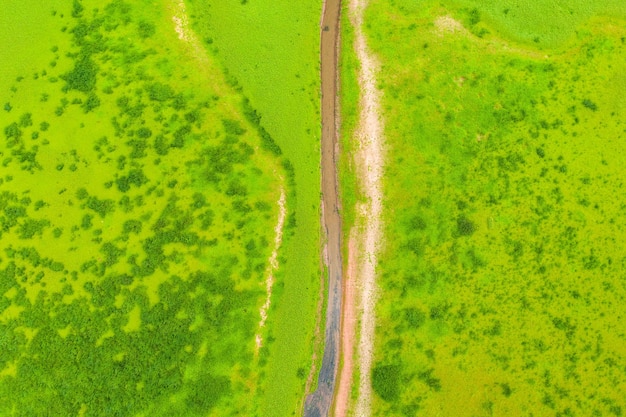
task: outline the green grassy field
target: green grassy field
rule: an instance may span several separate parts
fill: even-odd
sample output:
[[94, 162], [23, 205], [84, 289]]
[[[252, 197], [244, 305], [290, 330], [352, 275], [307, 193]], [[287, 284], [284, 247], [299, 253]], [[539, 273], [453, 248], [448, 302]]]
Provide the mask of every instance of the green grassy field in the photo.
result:
[[229, 86], [218, 64], [178, 36], [172, 16], [180, 12], [176, 2], [66, 1], [39, 2], [11, 1], [0, 21], [2, 71], [0, 75], [0, 161], [0, 398], [0, 416], [199, 416], [256, 415], [268, 365], [253, 355], [260, 308], [264, 301], [267, 261], [273, 245], [280, 185], [289, 182], [289, 171], [277, 156], [280, 151], [259, 126], [252, 106], [242, 106], [244, 96]]
[[[354, 30], [350, 21], [348, 3], [343, 3], [341, 17], [341, 37], [339, 70], [340, 78], [340, 114], [341, 114], [339, 139], [340, 143], [340, 157], [338, 171], [340, 183], [342, 210], [342, 220], [343, 234], [346, 238], [355, 222], [355, 207], [362, 197], [362, 192], [359, 188], [356, 179], [357, 174], [354, 162], [354, 154], [358, 148], [354, 139], [359, 119], [359, 102], [360, 98], [358, 80], [358, 60], [354, 47]], [[347, 255], [345, 247], [343, 260], [347, 260]]]
[[373, 369], [374, 416], [620, 416], [625, 410], [625, 338], [622, 322], [626, 311], [624, 206], [621, 199], [625, 161], [624, 65], [626, 54], [625, 8], [618, 2], [570, 2], [568, 8], [553, 7], [552, 2], [456, 1], [450, 3], [372, 0], [366, 26], [372, 47], [383, 63], [379, 78], [384, 97], [385, 132], [388, 156], [385, 175], [386, 241], [380, 264], [380, 289], [376, 342], [376, 363]]
[[196, 0], [189, 3], [194, 26], [208, 47], [221, 62], [230, 76], [231, 83], [241, 89], [261, 116], [261, 124], [281, 147], [284, 158], [290, 162], [294, 172], [295, 194], [291, 197], [295, 204], [291, 219], [295, 227], [285, 242], [280, 275], [269, 321], [273, 337], [267, 352], [267, 385], [263, 388], [264, 404], [262, 408], [264, 416], [281, 416], [298, 414], [303, 400], [305, 381], [310, 369], [320, 278], [320, 239], [319, 212], [320, 190], [319, 143], [320, 139], [319, 84], [319, 24], [321, 3], [312, 1], [294, 3], [290, 1], [251, 1], [231, 0], [216, 2]]

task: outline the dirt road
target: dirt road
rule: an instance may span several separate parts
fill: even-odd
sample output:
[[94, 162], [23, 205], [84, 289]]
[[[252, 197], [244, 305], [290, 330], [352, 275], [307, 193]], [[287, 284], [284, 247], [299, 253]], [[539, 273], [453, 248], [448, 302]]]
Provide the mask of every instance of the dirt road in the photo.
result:
[[317, 389], [306, 398], [304, 413], [305, 417], [324, 417], [328, 415], [332, 403], [339, 360], [340, 327], [342, 292], [341, 226], [341, 221], [339, 213], [337, 172], [336, 168], [337, 130], [337, 75], [339, 23], [341, 0], [325, 0], [320, 27], [321, 31], [321, 57], [322, 133], [321, 175], [322, 179], [322, 223], [327, 237], [327, 264], [329, 275], [324, 351]]
[[[355, 222], [350, 232], [350, 243], [348, 247], [348, 263], [344, 286], [343, 317], [341, 326], [343, 367], [338, 383], [337, 395], [335, 399], [334, 417], [346, 417], [351, 410], [357, 417], [368, 417], [371, 413], [372, 386], [371, 381], [371, 369], [373, 358], [375, 319], [374, 312], [377, 294], [376, 276], [377, 258], [382, 236], [381, 224], [382, 204], [382, 178], [384, 158], [383, 141], [383, 124], [380, 108], [380, 92], [376, 86], [376, 77], [379, 67], [377, 60], [368, 47], [363, 27], [363, 15], [367, 5], [367, 0], [349, 0], [349, 18], [354, 30], [354, 48], [360, 64], [358, 78], [360, 94], [358, 126], [353, 139], [359, 145], [354, 155], [358, 184], [365, 198], [357, 206]], [[358, 367], [358, 395], [355, 404], [351, 403], [354, 369]], [[357, 352], [354, 351], [357, 325], [360, 325]]]

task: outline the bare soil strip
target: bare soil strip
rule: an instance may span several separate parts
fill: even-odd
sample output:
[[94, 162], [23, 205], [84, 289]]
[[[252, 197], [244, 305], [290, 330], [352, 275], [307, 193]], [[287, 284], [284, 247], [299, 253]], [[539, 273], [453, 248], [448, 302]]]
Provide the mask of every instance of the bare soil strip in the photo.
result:
[[173, 1], [172, 7], [172, 20], [175, 26], [175, 30], [180, 40], [184, 42], [190, 47], [195, 58], [200, 61], [201, 64], [206, 65], [208, 61], [206, 54], [201, 42], [198, 38], [193, 30], [190, 26], [185, 4], [184, 0]]
[[334, 417], [346, 417], [350, 408], [350, 398], [353, 380], [354, 366], [355, 343], [357, 322], [357, 282], [358, 276], [356, 255], [358, 257], [357, 238], [357, 230], [353, 229], [349, 238], [348, 251], [348, 259], [347, 268], [344, 285], [344, 293], [342, 317], [341, 330], [341, 356], [343, 362], [339, 379], [339, 383], [335, 400]]
[[341, 225], [338, 197], [338, 184], [336, 168], [337, 130], [337, 70], [338, 56], [337, 52], [339, 31], [340, 0], [324, 0], [321, 27], [321, 53], [320, 58], [321, 70], [322, 120], [321, 167], [322, 187], [322, 224], [326, 234], [327, 262], [329, 276], [324, 349], [317, 390], [306, 397], [304, 412], [305, 417], [316, 417], [327, 416], [331, 408], [339, 359], [340, 325], [342, 293]]
[[[381, 180], [383, 169], [383, 126], [380, 114], [380, 92], [376, 86], [376, 76], [379, 66], [377, 61], [368, 48], [363, 30], [363, 15], [368, 0], [349, 0], [350, 18], [355, 30], [355, 48], [360, 65], [359, 82], [361, 94], [359, 127], [357, 133], [359, 149], [355, 157], [359, 183], [365, 196], [365, 201], [357, 214], [356, 227], [363, 225], [363, 229], [356, 229], [357, 243], [353, 249], [359, 251], [357, 256], [349, 255], [349, 259], [356, 259], [360, 292], [360, 330], [358, 350], [359, 381], [356, 408], [356, 416], [365, 417], [371, 415], [371, 399], [372, 395], [371, 374], [375, 325], [375, 309], [377, 292], [376, 277], [377, 255], [382, 236], [381, 225], [382, 201], [382, 191]], [[349, 269], [355, 268], [350, 264]]]
[[268, 311], [271, 304], [272, 289], [274, 281], [274, 273], [278, 268], [278, 251], [282, 243], [283, 229], [286, 216], [286, 196], [284, 188], [281, 188], [280, 192], [280, 196], [277, 204], [279, 208], [279, 213], [275, 230], [274, 247], [268, 261], [265, 284], [266, 288], [266, 298], [264, 303], [260, 310], [259, 332], [255, 335], [255, 352], [257, 354], [263, 343], [260, 331], [265, 325], [268, 315]]

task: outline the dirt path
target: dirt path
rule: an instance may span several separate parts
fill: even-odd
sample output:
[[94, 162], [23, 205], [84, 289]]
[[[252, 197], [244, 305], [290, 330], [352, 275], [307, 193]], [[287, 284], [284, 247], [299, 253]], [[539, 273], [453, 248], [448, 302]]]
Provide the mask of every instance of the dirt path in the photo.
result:
[[363, 30], [363, 15], [368, 0], [349, 0], [350, 19], [355, 31], [355, 48], [360, 65], [359, 82], [361, 95], [360, 108], [360, 117], [357, 134], [359, 149], [355, 157], [359, 183], [365, 195], [365, 203], [359, 208], [355, 227], [364, 226], [355, 231], [358, 237], [354, 250], [358, 250], [357, 255], [349, 255], [349, 259], [356, 260], [357, 266], [349, 265], [349, 269], [356, 268], [358, 276], [358, 284], [360, 291], [360, 329], [358, 351], [359, 382], [355, 416], [366, 417], [371, 414], [371, 399], [372, 395], [371, 374], [375, 325], [375, 308], [377, 292], [376, 277], [377, 254], [381, 238], [382, 189], [381, 180], [383, 168], [383, 150], [382, 139], [383, 127], [380, 115], [380, 92], [376, 87], [376, 76], [379, 66], [377, 61], [368, 48]]
[[357, 267], [358, 263], [356, 258], [359, 252], [357, 248], [357, 229], [351, 231], [348, 246], [348, 257], [347, 268], [344, 285], [344, 293], [341, 328], [341, 357], [343, 360], [336, 397], [335, 396], [333, 417], [346, 417], [350, 409], [350, 400], [353, 381], [356, 329], [358, 321], [357, 312], [357, 299], [358, 291], [357, 284], [358, 274]]
[[342, 293], [341, 225], [338, 197], [338, 186], [336, 166], [337, 134], [337, 78], [338, 48], [340, 0], [325, 0], [320, 24], [321, 34], [320, 54], [321, 74], [322, 116], [321, 170], [322, 184], [322, 224], [326, 234], [327, 265], [329, 274], [324, 351], [316, 391], [308, 395], [305, 401], [304, 413], [305, 417], [316, 417], [327, 416], [331, 408], [339, 359], [340, 325]]

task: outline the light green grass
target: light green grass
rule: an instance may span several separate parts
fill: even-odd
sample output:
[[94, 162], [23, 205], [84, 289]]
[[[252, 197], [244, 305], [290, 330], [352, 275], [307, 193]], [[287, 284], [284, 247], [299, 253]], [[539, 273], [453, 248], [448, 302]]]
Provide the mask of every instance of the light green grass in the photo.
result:
[[[616, 17], [624, 17], [625, 13], [622, 0], [570, 0], [566, 2], [555, 2], [551, 0], [450, 0], [441, 6], [458, 10], [458, 14], [470, 28], [469, 23], [476, 19], [474, 28], [477, 33], [483, 30], [500, 34], [513, 41], [534, 45], [541, 48], [552, 48], [566, 41], [574, 35], [579, 26], [591, 18], [599, 16]], [[392, 3], [392, 7], [401, 14], [415, 17], [424, 14], [426, 9], [431, 8], [431, 3], [420, 3], [409, 0], [397, 0]]]
[[291, 209], [295, 209], [296, 226], [291, 236], [286, 238], [281, 260], [281, 271], [268, 321], [274, 340], [269, 346], [267, 384], [261, 394], [264, 402], [262, 416], [285, 416], [299, 413], [303, 398], [305, 380], [302, 376], [307, 375], [311, 363], [312, 345], [320, 275], [319, 262], [320, 237], [319, 216], [320, 185], [319, 148], [320, 135], [319, 90], [319, 22], [322, 3], [309, 1], [295, 3], [287, 0], [242, 2], [238, 0], [210, 2], [195, 0], [190, 5], [195, 26], [210, 50], [214, 50], [228, 72], [236, 81], [261, 116], [261, 123], [282, 149], [284, 157], [293, 164], [295, 175], [295, 206], [292, 199]]
[[[354, 37], [353, 28], [350, 22], [348, 5], [343, 3], [341, 18], [341, 43], [339, 67], [340, 81], [340, 132], [339, 136], [340, 150], [340, 155], [338, 171], [340, 182], [342, 212], [342, 225], [345, 244], [355, 220], [355, 209], [362, 196], [362, 192], [359, 188], [356, 177], [357, 176], [354, 155], [358, 148], [355, 136], [359, 117], [359, 102], [360, 98], [358, 80], [358, 61], [354, 47]], [[347, 260], [346, 246], [344, 244], [344, 261]]]
[[[0, 38], [3, 42], [3, 46], [0, 50], [0, 59], [3, 64], [0, 68], [0, 89], [8, 92], [18, 74], [29, 77], [47, 67], [49, 63], [55, 60], [55, 54], [49, 49], [53, 44], [65, 49], [69, 47], [70, 37], [60, 31], [60, 19], [53, 19], [51, 15], [53, 9], [57, 9], [59, 14], [70, 13], [70, 8], [65, 1], [57, 0], [48, 2], [49, 7], [41, 7], [40, 3], [34, 2], [24, 2], [16, 0], [8, 0], [1, 5], [5, 11], [0, 16]], [[15, 30], [15, 22], [21, 22], [20, 30]]]
[[179, 40], [173, 28], [171, 3], [76, 2], [69, 8], [58, 7], [62, 2], [22, 1], [5, 11], [2, 43], [20, 46], [13, 51], [15, 63], [0, 73], [0, 137], [0, 341], [0, 416], [160, 416], [255, 415], [255, 392], [264, 364], [254, 358], [254, 339], [265, 294], [265, 272], [273, 241], [281, 176], [287, 176], [278, 158], [263, 150], [263, 138], [240, 110], [241, 95], [226, 86], [220, 67]]
[[[373, 369], [374, 416], [424, 415], [493, 416], [621, 415], [624, 410], [624, 339], [620, 318], [624, 313], [624, 247], [623, 204], [613, 196], [621, 194], [625, 163], [623, 77], [626, 53], [624, 21], [616, 17], [587, 17], [608, 14], [609, 8], [577, 9], [577, 18], [560, 18], [546, 2], [534, 2], [534, 8], [501, 29], [482, 6], [478, 23], [470, 24], [474, 2], [468, 1], [446, 9], [436, 2], [415, 3], [374, 0], [367, 14], [368, 37], [383, 66], [380, 74], [388, 151], [385, 172], [385, 248], [381, 256], [379, 284], [382, 292], [377, 312], [376, 363]], [[463, 23], [468, 33], [438, 33], [434, 21], [446, 14]], [[567, 28], [562, 37], [552, 33], [554, 27]], [[550, 16], [552, 26], [542, 25], [543, 16]]]

